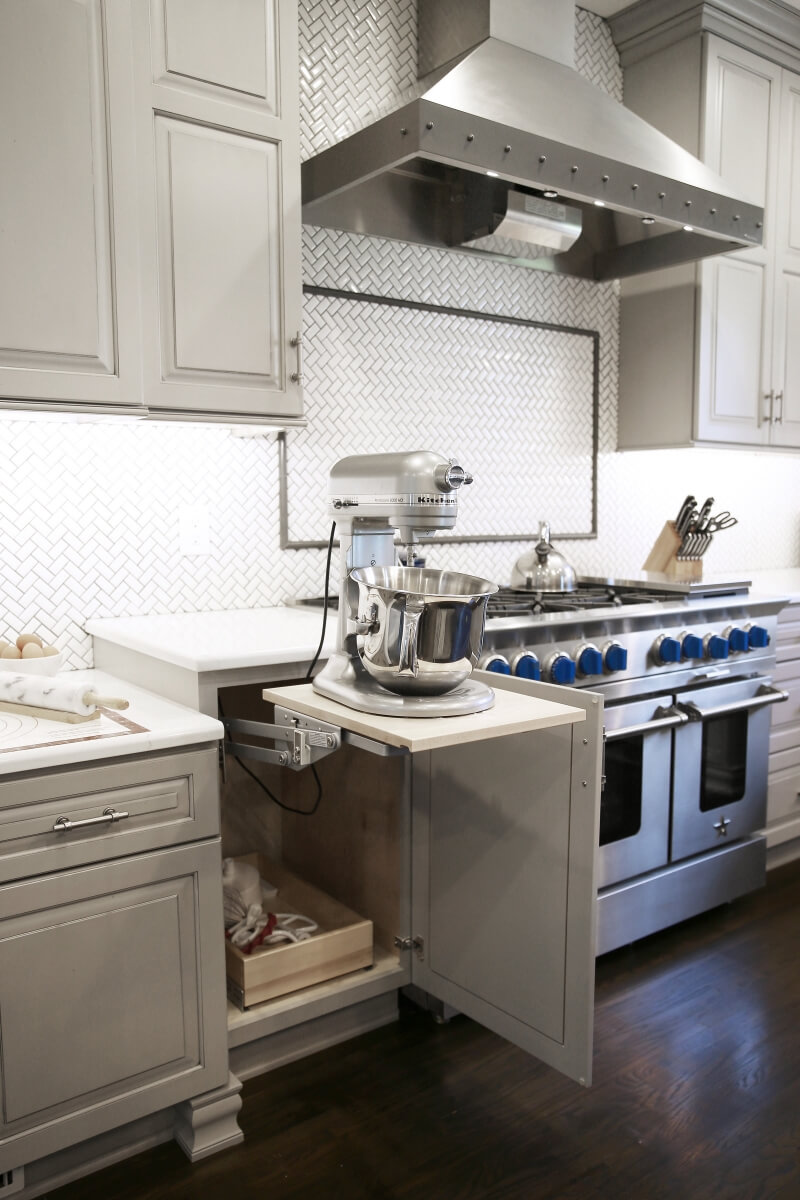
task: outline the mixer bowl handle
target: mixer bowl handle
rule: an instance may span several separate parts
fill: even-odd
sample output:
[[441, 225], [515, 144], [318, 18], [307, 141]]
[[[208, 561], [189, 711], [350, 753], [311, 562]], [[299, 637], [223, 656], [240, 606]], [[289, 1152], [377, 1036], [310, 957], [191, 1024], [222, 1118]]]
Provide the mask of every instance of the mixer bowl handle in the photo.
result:
[[399, 654], [398, 675], [416, 677], [418, 673], [418, 663], [417, 644], [419, 624], [424, 608], [424, 601], [407, 596], [405, 606], [403, 624]]

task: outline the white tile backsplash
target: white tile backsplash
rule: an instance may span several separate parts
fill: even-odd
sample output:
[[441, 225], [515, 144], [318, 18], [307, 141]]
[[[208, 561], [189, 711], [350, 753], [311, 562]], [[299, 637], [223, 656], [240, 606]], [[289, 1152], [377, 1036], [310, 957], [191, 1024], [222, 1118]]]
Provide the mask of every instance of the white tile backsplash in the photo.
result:
[[[275, 436], [238, 439], [223, 427], [186, 424], [37, 422], [4, 418], [0, 423], [0, 637], [34, 627], [67, 651], [71, 667], [91, 666], [91, 646], [81, 627], [88, 617], [264, 606], [321, 590], [324, 562], [322, 550], [279, 550], [278, 455]], [[684, 494], [709, 495], [740, 518], [737, 527], [718, 535], [706, 559], [708, 572], [743, 574], [752, 569], [800, 565], [800, 472], [797, 455], [705, 450], [615, 453], [618, 300], [616, 286], [550, 276], [454, 254], [308, 228], [304, 232], [304, 272], [309, 283], [597, 329], [601, 335], [598, 538], [567, 542], [560, 547], [581, 572], [638, 571], [665, 519], [675, 514]], [[310, 153], [362, 123], [415, 86], [415, 0], [332, 1], [300, 0], [303, 153]], [[328, 319], [307, 307], [318, 334], [318, 365], [308, 356], [308, 430], [289, 434], [290, 532], [325, 538], [328, 520], [304, 491], [303, 469], [311, 463], [318, 475], [347, 446], [364, 440], [363, 410], [353, 405], [348, 382], [325, 367], [325, 339], [334, 338], [343, 315], [331, 307]], [[496, 505], [505, 525], [513, 514], [514, 497], [498, 463], [534, 463], [543, 450], [563, 465], [550, 476], [538, 509], [568, 511], [571, 475], [562, 440], [538, 442], [506, 413], [498, 420], [490, 369], [485, 380], [485, 427], [478, 436], [492, 446], [469, 500], [476, 520]], [[607, 27], [596, 15], [578, 9], [576, 60], [579, 69], [619, 99], [622, 75]], [[505, 582], [525, 542], [430, 547], [427, 560], [435, 565], [480, 573]], [[400, 371], [394, 388], [384, 372], [372, 403], [386, 411], [413, 413], [413, 445], [428, 445], [421, 387], [410, 396], [407, 375]], [[180, 512], [188, 504], [208, 508], [208, 554], [182, 554]], [[418, 330], [396, 350], [410, 364], [431, 349], [429, 329]]]

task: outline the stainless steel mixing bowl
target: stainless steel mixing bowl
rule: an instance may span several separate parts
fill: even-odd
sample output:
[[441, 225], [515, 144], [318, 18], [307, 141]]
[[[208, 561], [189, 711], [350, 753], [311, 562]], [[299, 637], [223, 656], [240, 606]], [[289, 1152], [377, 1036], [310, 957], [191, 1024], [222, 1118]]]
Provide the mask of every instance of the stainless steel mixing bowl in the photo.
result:
[[447, 693], [468, 677], [478, 660], [482, 645], [488, 596], [498, 591], [498, 585], [481, 578], [461, 573], [420, 568], [376, 566], [356, 568], [349, 575], [359, 588], [359, 628], [365, 635], [360, 651], [364, 667], [381, 685], [394, 692], [409, 695], [437, 695]]

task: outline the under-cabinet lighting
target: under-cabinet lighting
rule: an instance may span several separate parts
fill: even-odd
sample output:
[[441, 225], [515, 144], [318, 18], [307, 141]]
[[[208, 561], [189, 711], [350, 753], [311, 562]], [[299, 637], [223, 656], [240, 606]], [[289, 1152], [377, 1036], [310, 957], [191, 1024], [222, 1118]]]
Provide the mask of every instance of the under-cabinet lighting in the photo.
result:
[[694, 231], [694, 227], [690, 225], [684, 225], [682, 229], [686, 232], [692, 232]]
[[490, 177], [499, 177], [499, 173], [497, 171], [491, 170], [487, 170], [486, 175]]

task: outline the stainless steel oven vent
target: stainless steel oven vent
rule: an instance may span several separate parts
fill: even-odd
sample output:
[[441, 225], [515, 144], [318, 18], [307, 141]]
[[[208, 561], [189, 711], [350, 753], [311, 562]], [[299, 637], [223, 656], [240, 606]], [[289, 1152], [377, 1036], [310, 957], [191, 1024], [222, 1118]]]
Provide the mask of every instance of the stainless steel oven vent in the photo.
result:
[[[761, 243], [763, 210], [738, 198], [715, 172], [580, 75], [571, 64], [575, 10], [567, 0], [418, 0], [420, 93], [416, 98], [302, 164], [303, 218], [307, 223], [475, 253], [499, 249], [481, 239], [499, 235], [501, 255], [542, 269], [600, 280], [620, 277]], [[551, 200], [580, 213], [581, 233], [568, 249], [530, 233], [523, 239], [497, 229], [497, 214], [526, 212], [528, 200]]]

